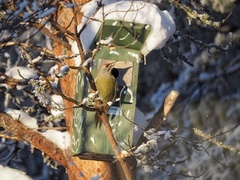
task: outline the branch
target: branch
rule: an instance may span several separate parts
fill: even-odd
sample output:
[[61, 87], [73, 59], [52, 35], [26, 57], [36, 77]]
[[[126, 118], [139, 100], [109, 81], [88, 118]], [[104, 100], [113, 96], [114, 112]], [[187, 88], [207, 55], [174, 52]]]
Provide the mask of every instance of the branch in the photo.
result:
[[116, 140], [113, 135], [111, 127], [109, 123], [109, 121], [106, 113], [102, 113], [101, 118], [104, 125], [107, 137], [116, 155], [116, 157], [119, 162], [122, 169], [127, 180], [132, 180], [133, 178], [133, 174], [127, 163], [123, 161], [124, 157], [121, 155], [121, 151], [119, 150], [119, 146]]
[[15, 120], [10, 116], [4, 112], [0, 112], [0, 126], [2, 127], [13, 135], [17, 137], [19, 139], [26, 141], [35, 147], [48, 155], [57, 162], [63, 166], [67, 168], [68, 164], [64, 154], [63, 150], [59, 148], [59, 147], [49, 140], [39, 133], [29, 128], [17, 120]]
[[32, 26], [38, 29], [44, 34], [47, 36], [54, 42], [62, 45], [69, 50], [71, 49], [71, 45], [69, 45], [69, 43], [64, 41], [64, 40], [61, 39], [54, 35], [46, 28], [40, 24], [38, 23], [33, 23]]
[[218, 147], [222, 149], [224, 149], [235, 153], [238, 154], [240, 153], [239, 149], [237, 149], [229, 145], [222, 144], [224, 143], [219, 141], [216, 138], [209, 134], [204, 133], [203, 131], [197, 128], [193, 128], [194, 133], [199, 136], [203, 138], [204, 138], [208, 139], [206, 140], [214, 144]]
[[97, 90], [94, 79], [91, 72], [90, 73], [89, 67], [83, 66], [69, 66], [71, 69], [82, 70], [84, 71], [86, 75], [89, 82], [90, 87], [93, 92], [96, 92]]
[[22, 81], [17, 79], [11, 78], [13, 77], [8, 77], [6, 74], [0, 73], [0, 78], [1, 76], [5, 77], [5, 79], [1, 79], [0, 82], [0, 84], [7, 84], [7, 86], [11, 89], [12, 89], [18, 85], [28, 85], [28, 82], [26, 81]]
[[74, 32], [72, 37], [74, 41], [76, 41], [79, 53], [81, 59], [81, 63], [82, 65], [85, 61], [85, 59], [83, 47], [82, 43], [80, 39], [80, 34], [78, 32], [78, 26], [80, 23], [81, 22], [80, 18], [79, 14], [80, 16], [80, 8], [77, 6], [75, 6], [71, 9], [73, 14], [74, 28], [73, 26], [74, 30], [73, 30]]
[[221, 26], [222, 23], [225, 22], [226, 19], [222, 20], [222, 22], [213, 21], [211, 20], [209, 15], [206, 13], [201, 14], [196, 11], [197, 10], [192, 10], [191, 8], [184, 4], [182, 4], [178, 1], [180, 0], [169, 0], [169, 2], [173, 4], [176, 8], [182, 9], [186, 13], [189, 18], [193, 19], [197, 19], [201, 21], [204, 25], [212, 26], [216, 28]]
[[47, 53], [49, 55], [53, 56], [53, 52], [50, 50], [46, 48], [35, 45], [28, 43], [17, 42], [11, 41], [9, 41], [4, 44], [0, 44], [0, 47], [13, 46], [17, 45], [18, 46], [22, 46], [27, 48], [31, 48], [32, 49], [40, 52]]
[[[175, 103], [179, 95], [179, 92], [174, 90], [172, 90], [167, 96], [157, 112], [155, 113], [153, 118], [151, 119], [149, 124], [148, 125], [145, 129], [145, 131], [146, 131], [152, 128], [155, 128], [155, 132], [156, 130], [157, 132], [166, 119], [167, 116], [170, 111]], [[144, 138], [143, 134], [142, 134], [139, 139], [136, 145], [137, 146], [139, 146], [143, 142], [145, 138]]]
[[1, 139], [2, 138], [8, 139], [16, 141], [20, 141], [22, 140], [17, 137], [5, 134], [6, 133], [2, 132], [0, 134]]

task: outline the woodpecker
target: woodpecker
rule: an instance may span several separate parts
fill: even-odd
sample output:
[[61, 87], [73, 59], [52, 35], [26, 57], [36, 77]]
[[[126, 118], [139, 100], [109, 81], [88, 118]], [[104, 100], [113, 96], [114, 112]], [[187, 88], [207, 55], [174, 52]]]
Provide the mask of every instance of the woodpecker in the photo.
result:
[[101, 128], [102, 124], [101, 115], [103, 113], [107, 113], [110, 107], [115, 101], [116, 97], [117, 83], [115, 78], [112, 73], [112, 71], [116, 62], [107, 62], [103, 64], [102, 64], [99, 70], [95, 79], [95, 84], [98, 92], [99, 98], [99, 99], [95, 101], [95, 108], [101, 111], [96, 111], [95, 117], [96, 123], [96, 128], [97, 128], [99, 124], [99, 128]]

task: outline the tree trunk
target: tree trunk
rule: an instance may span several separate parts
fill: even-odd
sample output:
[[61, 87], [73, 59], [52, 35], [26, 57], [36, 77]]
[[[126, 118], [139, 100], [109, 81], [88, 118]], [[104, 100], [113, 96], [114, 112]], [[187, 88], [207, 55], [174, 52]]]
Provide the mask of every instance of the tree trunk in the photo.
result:
[[[90, 160], [83, 160], [76, 156], [71, 156], [70, 152], [68, 152], [69, 156], [69, 170], [67, 170], [68, 174], [70, 180], [83, 179], [90, 179], [93, 177], [97, 176], [100, 178], [105, 180], [110, 179], [125, 179], [121, 169], [118, 163]], [[64, 29], [69, 31], [72, 33], [76, 34], [75, 29], [77, 24], [80, 24], [82, 15], [79, 8], [82, 6], [75, 6], [75, 13], [72, 8], [67, 8], [60, 5], [55, 15], [54, 20], [56, 22]], [[75, 95], [75, 88], [76, 82], [77, 70], [71, 69], [69, 73], [65, 77], [61, 79], [61, 89], [63, 94], [74, 99]], [[70, 134], [72, 133], [73, 115], [74, 108], [72, 108], [75, 104], [66, 100], [65, 99], [64, 103], [66, 118], [66, 122], [68, 130]], [[65, 47], [61, 44], [56, 42], [53, 44], [54, 48], [54, 52], [55, 56], [66, 55], [72, 55], [72, 51], [69, 47]], [[67, 32], [62, 31], [55, 26], [53, 26], [53, 33], [63, 40], [69, 43], [72, 39], [65, 33]], [[71, 59], [63, 61], [70, 66], [75, 66], [74, 60]], [[87, 2], [87, 0], [76, 0], [75, 3], [79, 5]]]

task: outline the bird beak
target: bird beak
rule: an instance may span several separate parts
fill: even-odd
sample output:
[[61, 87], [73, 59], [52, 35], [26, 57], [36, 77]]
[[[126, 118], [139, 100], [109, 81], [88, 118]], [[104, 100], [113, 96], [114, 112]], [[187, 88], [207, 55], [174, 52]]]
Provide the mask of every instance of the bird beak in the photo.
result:
[[111, 66], [112, 67], [119, 61], [115, 61], [108, 64]]
[[112, 68], [113, 68], [118, 61], [112, 61], [114, 62], [107, 63], [106, 66]]

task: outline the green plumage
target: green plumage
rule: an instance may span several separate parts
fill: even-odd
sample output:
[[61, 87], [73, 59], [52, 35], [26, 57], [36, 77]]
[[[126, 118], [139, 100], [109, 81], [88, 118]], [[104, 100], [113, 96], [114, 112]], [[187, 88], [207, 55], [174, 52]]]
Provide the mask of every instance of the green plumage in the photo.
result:
[[[97, 109], [102, 109], [106, 110], [105, 114], [107, 112], [109, 108], [107, 103], [110, 102], [114, 103], [116, 96], [116, 91], [117, 85], [115, 77], [111, 74], [111, 72], [115, 64], [116, 63], [106, 63], [102, 65], [102, 66], [99, 70], [99, 71], [95, 80], [95, 84], [98, 91], [98, 94], [100, 98], [100, 103], [102, 100], [102, 103], [95, 104]], [[95, 116], [96, 122], [96, 127], [97, 127], [99, 123], [99, 126], [101, 128], [102, 123], [100, 115], [101, 115], [101, 113], [97, 111]], [[105, 106], [106, 107], [101, 107], [101, 106]]]
[[95, 85], [96, 83], [96, 89], [97, 87], [99, 97], [103, 99], [102, 100], [106, 102], [113, 101], [115, 100], [116, 88], [116, 82], [115, 78], [111, 75], [112, 76], [106, 75], [101, 75], [97, 77], [96, 80]]

